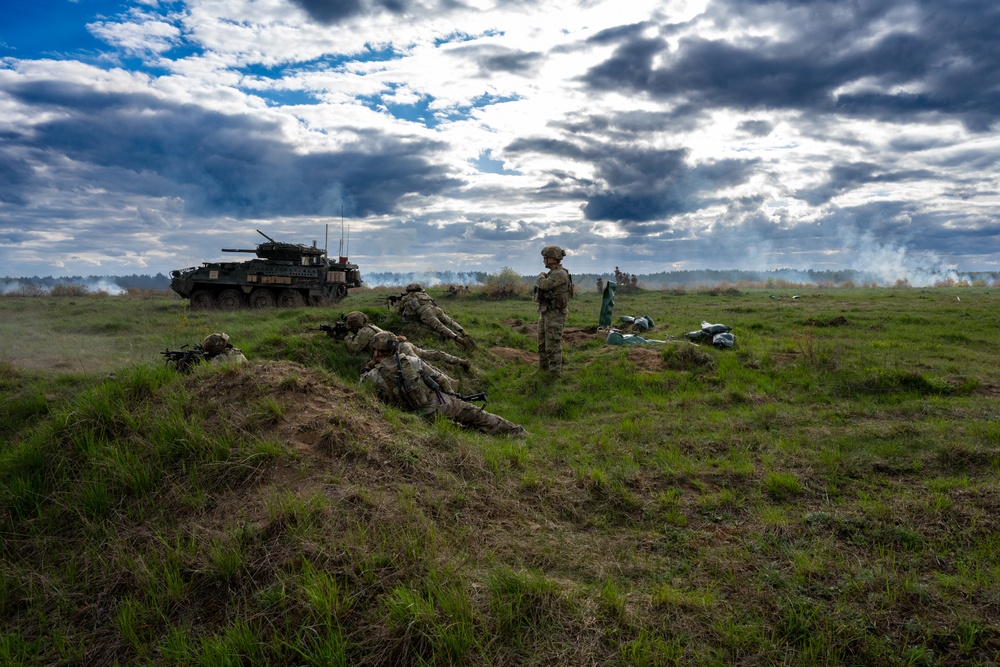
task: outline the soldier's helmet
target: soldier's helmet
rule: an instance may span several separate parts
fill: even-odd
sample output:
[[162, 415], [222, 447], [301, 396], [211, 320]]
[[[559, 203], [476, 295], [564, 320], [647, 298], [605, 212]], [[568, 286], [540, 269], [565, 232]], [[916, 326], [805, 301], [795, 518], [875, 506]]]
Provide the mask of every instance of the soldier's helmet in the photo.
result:
[[203, 339], [201, 346], [204, 351], [210, 354], [217, 354], [223, 352], [226, 348], [230, 339], [229, 335], [224, 333], [213, 333]]
[[408, 292], [416, 292], [424, 290], [421, 285], [417, 283], [411, 283], [406, 286], [405, 291]]
[[541, 253], [542, 257], [554, 259], [557, 261], [561, 261], [566, 255], [565, 251], [561, 248], [557, 246], [547, 246], [542, 249]]
[[366, 325], [369, 321], [367, 316], [363, 313], [359, 311], [353, 311], [348, 313], [347, 313], [344, 319], [347, 325], [352, 328], [360, 328]]
[[396, 336], [389, 332], [383, 331], [372, 337], [370, 341], [370, 345], [373, 350], [382, 351], [394, 351], [398, 344]]

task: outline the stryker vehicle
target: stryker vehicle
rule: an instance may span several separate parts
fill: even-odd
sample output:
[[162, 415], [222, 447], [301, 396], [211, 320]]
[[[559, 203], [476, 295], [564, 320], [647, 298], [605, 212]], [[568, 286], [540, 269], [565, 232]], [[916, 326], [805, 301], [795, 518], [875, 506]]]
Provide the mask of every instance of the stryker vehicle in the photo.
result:
[[222, 249], [222, 252], [256, 253], [257, 259], [239, 262], [205, 262], [202, 266], [171, 271], [171, 289], [189, 301], [192, 309], [223, 308], [221, 309], [315, 306], [337, 303], [347, 295], [348, 288], [361, 286], [360, 272], [356, 264], [349, 263], [347, 256], [340, 256], [336, 262], [330, 260], [319, 247], [278, 242], [257, 229], [268, 241], [259, 244], [256, 249]]

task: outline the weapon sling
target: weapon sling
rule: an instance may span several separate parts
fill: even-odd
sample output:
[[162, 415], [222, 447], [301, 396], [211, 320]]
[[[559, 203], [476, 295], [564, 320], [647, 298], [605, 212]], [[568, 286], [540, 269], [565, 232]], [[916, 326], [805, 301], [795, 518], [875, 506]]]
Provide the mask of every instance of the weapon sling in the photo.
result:
[[[401, 402], [407, 407], [415, 410], [424, 407], [419, 404], [411, 394], [411, 391], [406, 380], [397, 346], [394, 351], [397, 367], [396, 376], [397, 390], [400, 396]], [[444, 401], [439, 389], [435, 389], [439, 402], [443, 403]]]

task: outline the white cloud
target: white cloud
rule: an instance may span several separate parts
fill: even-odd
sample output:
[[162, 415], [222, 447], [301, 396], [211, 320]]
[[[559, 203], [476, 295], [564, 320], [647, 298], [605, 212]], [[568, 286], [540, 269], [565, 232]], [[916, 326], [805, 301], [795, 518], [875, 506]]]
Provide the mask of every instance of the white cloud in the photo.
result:
[[[352, 15], [314, 17], [292, 0], [142, 0], [141, 8], [91, 21], [87, 28], [111, 47], [103, 67], [72, 60], [10, 60], [0, 70], [0, 129], [9, 140], [0, 151], [0, 213], [11, 221], [8, 272], [26, 274], [45, 259], [30, 235], [54, 218], [68, 237], [51, 241], [69, 273], [75, 264], [164, 271], [208, 259], [218, 243], [189, 230], [210, 228], [227, 237], [269, 225], [293, 231], [310, 229], [346, 207], [357, 207], [353, 245], [375, 271], [403, 262], [412, 270], [460, 262], [537, 270], [533, 246], [553, 239], [578, 251], [576, 270], [596, 270], [626, 256], [645, 271], [713, 263], [729, 267], [854, 261], [859, 247], [878, 248], [878, 260], [897, 271], [909, 260], [933, 264], [932, 253], [997, 266], [998, 205], [998, 141], [988, 129], [998, 114], [989, 94], [1000, 86], [991, 48], [972, 27], [940, 8], [932, 16], [921, 2], [840, 5], [695, 1], [406, 2], [396, 14], [374, 0]], [[503, 170], [475, 168], [485, 151]], [[144, 64], [130, 71], [125, 63], [137, 55]], [[483, 247], [485, 233], [504, 239]]]

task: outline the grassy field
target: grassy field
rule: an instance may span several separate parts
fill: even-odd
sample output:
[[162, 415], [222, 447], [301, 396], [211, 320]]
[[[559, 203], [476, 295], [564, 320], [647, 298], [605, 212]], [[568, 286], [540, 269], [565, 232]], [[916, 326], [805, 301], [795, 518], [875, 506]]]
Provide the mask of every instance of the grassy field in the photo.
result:
[[[494, 438], [390, 409], [357, 388], [359, 358], [314, 328], [356, 308], [424, 347], [464, 353], [400, 320], [384, 306], [385, 292], [357, 290], [339, 308], [195, 313], [171, 296], [0, 298], [0, 665], [993, 665], [1000, 660], [1000, 288], [798, 288], [619, 292], [614, 315], [652, 316], [648, 345], [608, 346], [596, 328], [601, 303], [595, 289], [571, 302], [564, 374], [554, 383], [535, 373], [535, 311], [527, 297], [493, 302], [474, 292], [451, 299], [432, 289], [437, 301], [478, 340], [471, 372], [448, 368], [467, 392], [487, 391], [489, 409], [526, 427], [526, 439]], [[164, 367], [160, 353], [212, 333], [225, 330], [251, 361], [240, 367], [201, 366], [186, 376]], [[737, 345], [723, 351], [684, 338], [704, 321], [732, 326]]]

